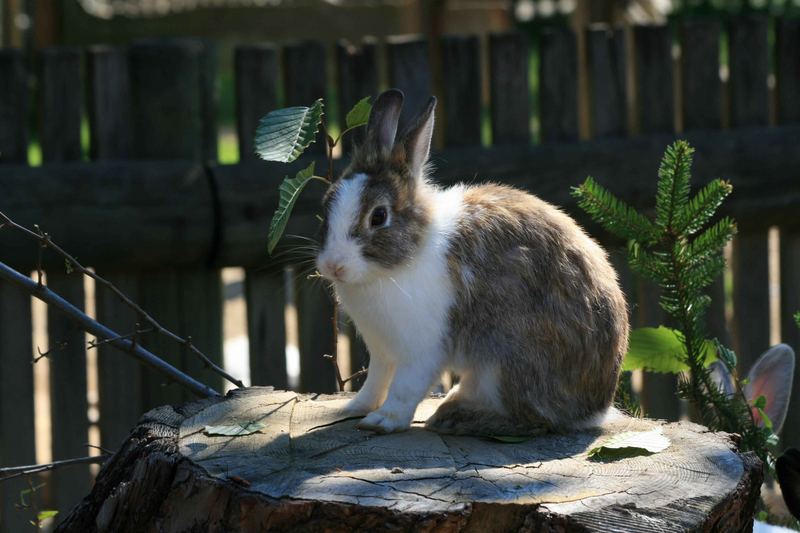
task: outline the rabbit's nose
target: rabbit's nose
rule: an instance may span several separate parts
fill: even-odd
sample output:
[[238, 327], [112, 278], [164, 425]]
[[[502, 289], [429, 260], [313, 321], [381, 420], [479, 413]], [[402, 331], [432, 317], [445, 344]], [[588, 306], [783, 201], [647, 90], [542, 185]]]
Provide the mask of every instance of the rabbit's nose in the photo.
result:
[[336, 279], [341, 279], [345, 272], [345, 267], [341, 264], [334, 261], [326, 261], [325, 266], [326, 270]]

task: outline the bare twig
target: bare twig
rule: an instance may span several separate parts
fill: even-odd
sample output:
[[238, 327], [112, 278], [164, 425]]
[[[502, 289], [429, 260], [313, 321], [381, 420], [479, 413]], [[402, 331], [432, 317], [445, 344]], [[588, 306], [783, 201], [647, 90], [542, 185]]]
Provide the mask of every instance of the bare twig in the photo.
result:
[[31, 475], [63, 467], [81, 464], [102, 463], [110, 457], [109, 453], [100, 455], [55, 461], [51, 463], [32, 465], [0, 468], [0, 482], [19, 477]]
[[30, 294], [62, 312], [77, 323], [86, 331], [102, 339], [109, 339], [109, 344], [132, 355], [170, 379], [184, 386], [200, 397], [212, 397], [219, 396], [219, 392], [198, 381], [164, 361], [138, 344], [121, 336], [114, 331], [93, 319], [44, 285], [40, 286], [37, 282], [13, 269], [0, 261], [0, 278], [21, 287]]
[[39, 356], [34, 357], [32, 361], [34, 364], [44, 358], [48, 358], [52, 353], [65, 350], [68, 346], [68, 343], [64, 341], [59, 341], [61, 342], [56, 342], [54, 346], [43, 352], [41, 350], [37, 345], [36, 349]]
[[137, 304], [130, 299], [115, 286], [98, 274], [86, 268], [75, 258], [52, 241], [49, 235], [36, 226], [36, 232], [16, 223], [0, 210], [0, 223], [22, 233], [27, 236], [38, 241], [40, 246], [39, 261], [37, 267], [39, 286], [42, 286], [41, 256], [43, 248], [49, 248], [64, 258], [68, 267], [95, 280], [95, 282], [111, 291], [127, 306], [137, 313], [141, 320], [149, 325], [158, 333], [186, 347], [196, 356], [202, 360], [205, 366], [240, 388], [245, 388], [243, 383], [229, 374], [223, 369], [212, 361], [200, 350], [188, 340], [172, 332], [164, 327]]
[[84, 444], [89, 448], [96, 449], [101, 451], [105, 453], [105, 454], [112, 455], [115, 453], [113, 450], [110, 450], [101, 446], [95, 445], [88, 443]]
[[361, 368], [361, 369], [342, 381], [342, 387], [344, 386], [343, 385], [368, 373], [368, 369], [364, 367]]
[[132, 343], [132, 347], [136, 347], [136, 338], [141, 334], [151, 332], [154, 330], [151, 328], [140, 330], [137, 327], [137, 331], [129, 334], [117, 336], [117, 337], [106, 339], [93, 339], [88, 342], [87, 350], [100, 347], [101, 345], [108, 344], [116, 340], [125, 339], [129, 339]]

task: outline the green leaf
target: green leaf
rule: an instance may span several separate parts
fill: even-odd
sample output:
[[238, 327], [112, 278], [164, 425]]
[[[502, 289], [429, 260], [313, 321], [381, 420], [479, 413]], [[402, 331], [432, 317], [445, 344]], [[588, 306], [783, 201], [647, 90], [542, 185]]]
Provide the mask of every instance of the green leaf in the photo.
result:
[[249, 421], [251, 422], [240, 423], [233, 425], [205, 426], [204, 429], [205, 434], [209, 436], [240, 436], [249, 435], [258, 432], [266, 427], [266, 425], [259, 422]]
[[346, 114], [346, 128], [348, 129], [353, 128], [367, 124], [372, 107], [369, 101], [371, 97], [365, 97], [358, 101], [350, 111]]
[[767, 400], [765, 396], [764, 395], [760, 395], [754, 400], [752, 405], [758, 409], [764, 409], [766, 406]]
[[[629, 342], [629, 348], [622, 365], [622, 371], [642, 369], [652, 372], [665, 373], [678, 373], [690, 370], [686, 361], [686, 350], [682, 334], [675, 330], [662, 326], [655, 328], [651, 327], [637, 328], [631, 331]], [[716, 351], [712, 341], [704, 341], [703, 348], [705, 362], [704, 366], [710, 365], [716, 358]]]
[[279, 189], [279, 204], [271, 221], [268, 236], [268, 252], [271, 254], [284, 232], [294, 206], [300, 194], [310, 180], [314, 178], [314, 174], [315, 162], [312, 162], [309, 166], [297, 173], [294, 178], [285, 177]]
[[649, 455], [663, 451], [670, 446], [671, 442], [663, 433], [660, 427], [649, 431], [625, 432], [612, 436], [591, 449], [588, 453], [588, 457], [599, 460], [618, 459], [643, 455]]
[[800, 327], [800, 312], [796, 312], [794, 316], [795, 321], [799, 329]]
[[37, 521], [42, 521], [46, 519], [52, 518], [59, 514], [59, 510], [43, 510], [38, 512], [37, 517]]
[[773, 424], [770, 418], [766, 413], [763, 408], [756, 407], [758, 413], [763, 423], [765, 428], [771, 431], [773, 430]]
[[722, 344], [717, 338], [712, 340], [717, 356], [726, 366], [730, 371], [737, 367], [737, 357], [735, 352]]
[[520, 436], [509, 436], [489, 435], [489, 438], [500, 442], [507, 443], [521, 443], [530, 440], [530, 437]]
[[280, 109], [270, 112], [260, 120], [256, 132], [255, 144], [256, 152], [261, 158], [269, 161], [286, 162], [291, 162], [297, 159], [310, 144], [314, 142], [323, 114], [323, 104], [322, 99], [318, 99], [311, 107], [293, 107]]

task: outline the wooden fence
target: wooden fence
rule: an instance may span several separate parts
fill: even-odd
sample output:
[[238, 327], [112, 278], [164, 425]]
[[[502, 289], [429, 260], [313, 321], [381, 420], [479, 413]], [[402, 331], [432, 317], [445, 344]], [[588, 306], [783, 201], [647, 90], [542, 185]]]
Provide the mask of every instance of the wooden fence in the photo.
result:
[[[277, 184], [292, 169], [255, 160], [252, 138], [257, 119], [275, 107], [306, 104], [329, 93], [337, 95], [338, 120], [360, 98], [392, 85], [406, 91], [406, 114], [417, 110], [431, 92], [440, 97], [435, 177], [442, 182], [496, 180], [519, 185], [565, 207], [610, 247], [631, 302], [634, 325], [658, 325], [663, 319], [653, 287], [631, 276], [618, 245], [577, 211], [568, 190], [589, 174], [638, 207], [650, 206], [660, 154], [677, 132], [696, 146], [695, 185], [719, 176], [732, 180], [736, 191], [723, 209], [737, 218], [740, 228], [732, 253], [732, 293], [727, 295], [722, 281], [714, 286], [708, 326], [713, 334], [733, 344], [745, 369], [769, 344], [771, 328], [779, 326], [783, 339], [798, 348], [800, 337], [789, 316], [800, 304], [800, 21], [739, 18], [728, 21], [689, 21], [677, 27], [637, 27], [624, 31], [592, 26], [579, 36], [567, 29], [546, 30], [535, 43], [520, 35], [448, 36], [435, 43], [409, 37], [328, 48], [319, 42], [238, 47], [235, 51], [237, 133], [242, 161], [235, 165], [216, 165], [215, 47], [198, 41], [154, 41], [137, 43], [127, 48], [49, 49], [30, 59], [13, 50], [0, 50], [0, 209], [25, 225], [38, 224], [66, 249], [116, 284], [157, 318], [221, 362], [223, 300], [220, 267], [244, 267], [252, 383], [286, 388], [284, 262], [266, 257], [266, 230], [277, 200]], [[31, 297], [0, 282], [0, 465], [35, 463]], [[79, 457], [87, 454], [87, 352], [84, 334], [52, 311], [46, 316], [50, 344], [67, 343], [49, 357], [53, 459]], [[187, 401], [187, 394], [113, 349], [101, 346], [97, 354], [101, 445], [114, 450], [143, 411], [159, 404]], [[331, 305], [322, 285], [297, 283], [301, 391], [334, 391], [332, 366], [320, 356], [332, 345]], [[90, 489], [90, 469], [79, 465], [49, 477], [46, 505], [65, 511]], [[679, 417], [673, 376], [644, 374], [641, 397], [648, 414], [666, 418]], [[221, 381], [181, 347], [149, 333], [141, 339], [153, 352], [217, 388]], [[44, 254], [47, 283], [79, 307], [87, 305], [82, 282], [52, 254]], [[138, 318], [111, 295], [98, 289], [93, 305], [98, 319], [120, 332], [133, 332]], [[37, 245], [0, 230], [0, 260], [30, 272], [36, 268]], [[780, 325], [770, 323], [768, 228], [779, 227]], [[313, 235], [319, 192], [311, 190], [299, 205], [287, 233]], [[24, 519], [13, 508], [24, 482], [0, 484], [3, 501], [0, 531], [17, 531]], [[36, 113], [43, 166], [27, 167], [29, 113]], [[800, 445], [800, 379], [795, 379], [795, 402], [784, 432], [785, 442]], [[88, 116], [90, 152], [82, 154], [81, 123]], [[363, 364], [364, 348], [354, 340], [353, 368]], [[728, 49], [727, 76], [720, 76], [720, 46]], [[492, 142], [486, 147], [483, 130], [487, 122]], [[319, 157], [322, 143], [315, 143], [312, 156]]]

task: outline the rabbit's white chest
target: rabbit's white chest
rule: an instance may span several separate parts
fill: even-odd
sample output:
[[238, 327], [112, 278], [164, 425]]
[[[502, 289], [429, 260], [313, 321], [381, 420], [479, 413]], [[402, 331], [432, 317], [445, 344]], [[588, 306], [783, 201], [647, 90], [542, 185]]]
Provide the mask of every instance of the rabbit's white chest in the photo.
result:
[[448, 315], [454, 300], [454, 291], [448, 268], [448, 248], [462, 205], [463, 190], [459, 187], [437, 192], [438, 202], [428, 237], [415, 258], [411, 263], [371, 283], [362, 285], [337, 284], [336, 289], [344, 310], [352, 319], [373, 355], [385, 356], [397, 361], [412, 361], [417, 358], [443, 357], [443, 340], [448, 330]]

